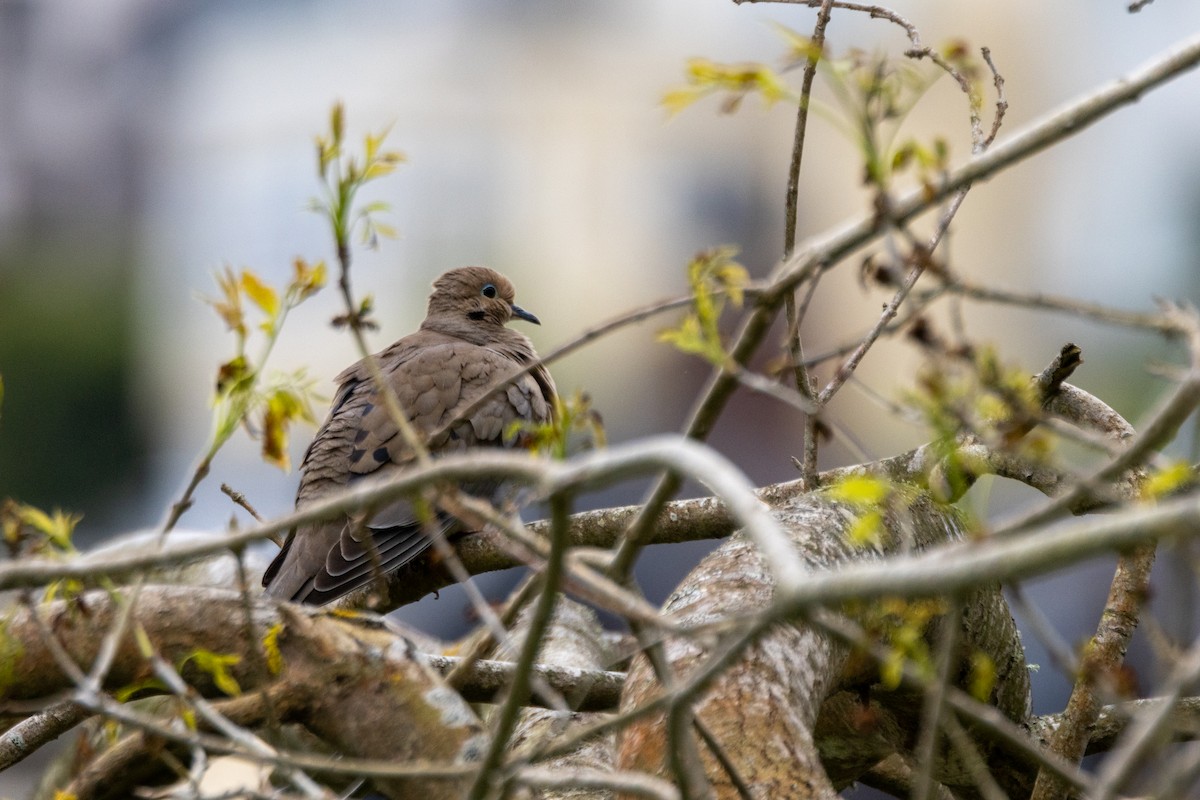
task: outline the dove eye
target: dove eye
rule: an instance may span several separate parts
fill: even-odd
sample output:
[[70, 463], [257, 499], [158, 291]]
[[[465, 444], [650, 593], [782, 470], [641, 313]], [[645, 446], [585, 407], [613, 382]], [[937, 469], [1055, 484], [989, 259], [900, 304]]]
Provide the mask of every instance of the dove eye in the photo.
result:
[[497, 295], [497, 290], [494, 285], [489, 283], [483, 286], [481, 292], [484, 297], [491, 298], [495, 298]]

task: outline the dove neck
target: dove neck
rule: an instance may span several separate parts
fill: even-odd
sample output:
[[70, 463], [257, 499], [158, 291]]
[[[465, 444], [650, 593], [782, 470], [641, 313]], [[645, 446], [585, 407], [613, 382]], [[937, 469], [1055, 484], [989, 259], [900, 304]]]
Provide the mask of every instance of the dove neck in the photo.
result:
[[517, 356], [531, 357], [533, 353], [532, 342], [523, 334], [487, 319], [481, 320], [474, 320], [457, 315], [445, 314], [435, 314], [427, 317], [421, 325], [421, 329], [439, 333], [463, 340], [472, 344], [483, 346], [500, 346], [504, 351]]

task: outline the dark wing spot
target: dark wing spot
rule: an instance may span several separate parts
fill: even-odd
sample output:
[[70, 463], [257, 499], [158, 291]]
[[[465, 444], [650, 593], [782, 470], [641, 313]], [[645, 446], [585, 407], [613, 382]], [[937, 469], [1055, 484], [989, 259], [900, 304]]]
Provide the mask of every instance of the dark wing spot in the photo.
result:
[[356, 464], [360, 460], [365, 453], [365, 450], [361, 449], [353, 449], [350, 454], [350, 464]]
[[365, 416], [371, 412], [375, 406], [369, 402], [365, 402], [362, 407], [361, 416]]
[[381, 464], [390, 460], [390, 455], [387, 448], [384, 446], [375, 449], [372, 455], [376, 462]]
[[366, 439], [370, 432], [364, 428], [357, 431], [355, 437], [354, 444], [361, 444], [365, 438]]

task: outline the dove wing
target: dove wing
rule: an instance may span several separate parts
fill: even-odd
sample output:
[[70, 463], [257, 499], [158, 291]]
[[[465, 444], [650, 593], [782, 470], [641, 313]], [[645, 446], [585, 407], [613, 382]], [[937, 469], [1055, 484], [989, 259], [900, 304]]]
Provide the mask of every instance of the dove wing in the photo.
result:
[[[313, 603], [328, 602], [414, 560], [431, 545], [411, 503], [401, 498], [367, 517], [343, 516], [294, 530], [263, 578], [269, 594], [280, 598]], [[425, 330], [398, 341], [379, 356], [381, 369], [417, 433], [428, 438], [520, 364], [531, 359], [533, 354], [470, 343]], [[413, 462], [413, 456], [369, 376], [362, 361], [338, 376], [341, 384], [330, 413], [305, 456], [297, 499], [298, 508], [368, 478], [378, 479]], [[511, 447], [523, 444], [512, 423], [519, 421], [547, 422], [552, 416], [553, 382], [540, 366], [505, 389], [495, 390], [481, 408], [427, 443], [433, 456], [474, 447]], [[463, 491], [495, 502], [503, 491], [496, 482], [477, 481], [460, 486]], [[433, 522], [445, 536], [461, 531], [461, 523], [439, 510]]]

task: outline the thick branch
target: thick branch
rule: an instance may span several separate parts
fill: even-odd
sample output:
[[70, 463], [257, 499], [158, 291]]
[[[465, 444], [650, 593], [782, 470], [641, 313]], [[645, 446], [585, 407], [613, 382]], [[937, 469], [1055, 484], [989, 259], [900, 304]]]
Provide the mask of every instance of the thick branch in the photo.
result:
[[[241, 618], [242, 602], [238, 593], [189, 587], [145, 587], [133, 615], [134, 626], [143, 630], [157, 653], [170, 664], [185, 664], [182, 675], [203, 695], [220, 695], [211, 673], [197, 667], [192, 655], [200, 648], [238, 659], [228, 667], [231, 676], [247, 691], [267, 685], [254, 652], [270, 632], [278, 648], [280, 673], [269, 681], [289, 686], [287, 691], [307, 700], [295, 716], [317, 735], [349, 756], [394, 761], [425, 761], [451, 763], [468, 759], [482, 732], [468, 705], [452, 692], [432, 691], [442, 686], [440, 679], [404, 641], [370, 620], [345, 618], [259, 602], [253, 606], [253, 638], [243, 635], [244, 629], [228, 621]], [[119, 608], [107, 592], [91, 592], [74, 601], [15, 611], [7, 618], [6, 637], [21, 644], [9, 650], [10, 680], [5, 688], [5, 699], [20, 700], [50, 696], [73, 687], [58, 665], [32, 614], [39, 613], [65, 653], [83, 669], [96, 658], [102, 638], [95, 633], [110, 628]], [[144, 682], [155, 673], [131, 634], [119, 643], [104, 688], [114, 691]], [[457, 795], [453, 781], [416, 779], [403, 781], [404, 791], [420, 791], [433, 797]], [[400, 784], [387, 784], [398, 797]]]
[[[915, 732], [865, 737], [851, 704], [843, 717], [822, 707], [829, 695], [858, 672], [842, 674], [848, 649], [819, 629], [800, 622], [778, 602], [788, 592], [771, 577], [760, 554], [743, 537], [735, 536], [707, 557], [680, 586], [664, 608], [686, 626], [754, 614], [755, 623], [737, 625], [719, 641], [709, 637], [669, 638], [666, 649], [682, 685], [667, 702], [695, 702], [695, 713], [722, 748], [725, 759], [705, 759], [710, 778], [720, 797], [736, 797], [737, 785], [729, 765], [741, 780], [774, 796], [826, 798], [908, 740]], [[934, 545], [958, 534], [953, 512], [910, 490], [898, 490], [877, 543], [851, 543], [847, 533], [862, 512], [817, 493], [785, 504], [777, 513], [809, 569], [809, 580], [834, 579], [844, 571], [885, 565], [901, 549]], [[1019, 719], [1024, 712], [1028, 686], [1023, 659], [1004, 604], [973, 603], [969, 619], [963, 619], [963, 636], [973, 644], [988, 643], [998, 669], [997, 704]], [[621, 734], [618, 766], [661, 771], [665, 756], [661, 716], [652, 714], [635, 721]], [[659, 690], [644, 660], [632, 665], [621, 707], [627, 712], [654, 699]], [[819, 712], [825, 728], [822, 741], [854, 742], [817, 755], [815, 730]], [[1009, 625], [1002, 635], [992, 625], [996, 620]], [[1000, 599], [995, 587], [985, 591]]]

